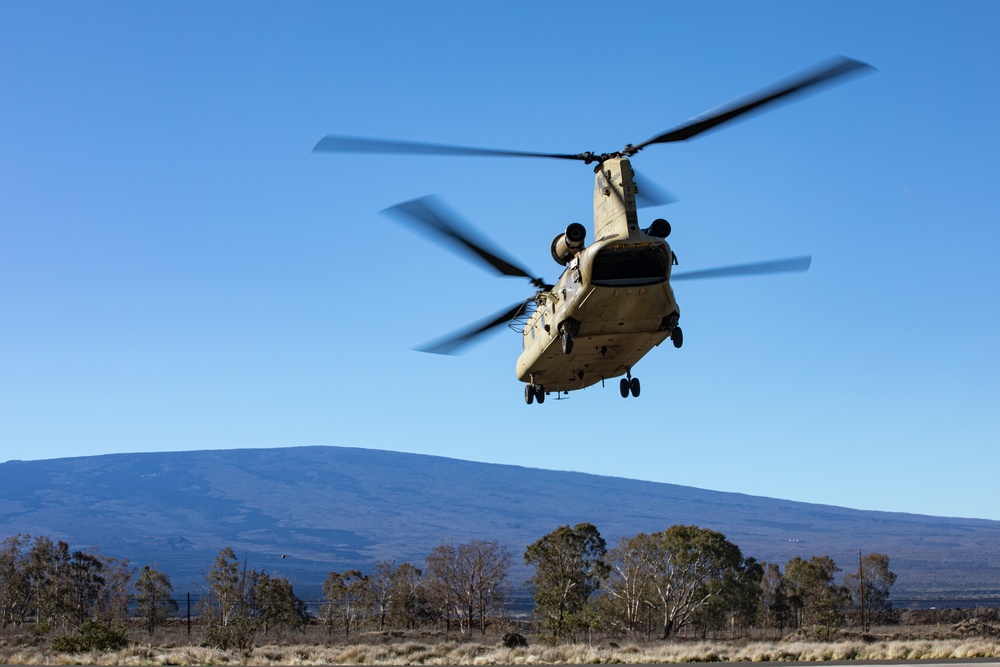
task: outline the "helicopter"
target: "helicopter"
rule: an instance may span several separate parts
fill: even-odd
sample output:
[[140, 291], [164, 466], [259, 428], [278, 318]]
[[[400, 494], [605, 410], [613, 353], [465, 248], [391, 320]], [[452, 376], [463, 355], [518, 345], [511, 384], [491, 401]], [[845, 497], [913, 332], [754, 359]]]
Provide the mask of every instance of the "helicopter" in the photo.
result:
[[672, 225], [661, 217], [642, 227], [637, 208], [668, 203], [670, 199], [649, 182], [637, 178], [630, 159], [648, 146], [689, 140], [755, 110], [873, 69], [869, 64], [841, 56], [826, 61], [787, 80], [713, 110], [640, 143], [607, 153], [544, 153], [327, 134], [315, 145], [313, 152], [456, 156], [461, 157], [521, 157], [569, 160], [595, 165], [593, 241], [587, 244], [587, 228], [574, 221], [553, 239], [550, 249], [553, 260], [563, 269], [556, 283], [548, 283], [486, 243], [433, 197], [422, 197], [384, 209], [383, 213], [437, 236], [503, 276], [529, 279], [535, 294], [474, 325], [418, 349], [447, 355], [503, 324], [521, 334], [523, 348], [516, 362], [516, 376], [524, 386], [524, 402], [541, 404], [550, 393], [558, 397], [618, 377], [621, 397], [639, 397], [642, 386], [631, 370], [649, 352], [669, 338], [676, 349], [683, 345], [680, 311], [671, 286], [673, 281], [807, 271], [811, 264], [810, 255], [686, 272], [672, 272], [678, 261], [668, 241]]

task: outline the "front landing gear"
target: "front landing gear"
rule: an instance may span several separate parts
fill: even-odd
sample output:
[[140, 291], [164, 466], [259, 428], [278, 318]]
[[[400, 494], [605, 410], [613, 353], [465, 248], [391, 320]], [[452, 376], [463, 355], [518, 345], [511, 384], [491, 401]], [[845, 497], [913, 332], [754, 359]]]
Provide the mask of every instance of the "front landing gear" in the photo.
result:
[[524, 393], [525, 402], [530, 405], [535, 401], [539, 404], [544, 403], [545, 397], [545, 392], [543, 386], [530, 383], [525, 386]]
[[640, 383], [638, 378], [633, 378], [629, 371], [624, 379], [623, 377], [620, 382], [620, 392], [622, 397], [626, 398], [631, 394], [632, 397], [638, 397], [640, 394]]

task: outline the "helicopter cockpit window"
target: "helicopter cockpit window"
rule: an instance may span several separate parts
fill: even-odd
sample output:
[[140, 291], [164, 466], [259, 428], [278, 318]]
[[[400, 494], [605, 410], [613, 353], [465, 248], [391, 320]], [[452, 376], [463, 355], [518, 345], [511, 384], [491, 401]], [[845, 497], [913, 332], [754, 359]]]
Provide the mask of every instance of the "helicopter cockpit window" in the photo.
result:
[[594, 259], [592, 271], [592, 283], [599, 286], [639, 286], [657, 284], [666, 280], [670, 260], [668, 251], [660, 244], [650, 246], [640, 246], [608, 247], [602, 250]]

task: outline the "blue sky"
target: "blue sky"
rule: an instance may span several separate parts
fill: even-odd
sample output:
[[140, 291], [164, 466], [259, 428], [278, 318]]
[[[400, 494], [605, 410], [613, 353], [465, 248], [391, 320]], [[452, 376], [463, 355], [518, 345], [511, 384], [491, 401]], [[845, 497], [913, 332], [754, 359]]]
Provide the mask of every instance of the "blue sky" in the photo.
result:
[[[377, 448], [636, 478], [857, 508], [1000, 519], [995, 487], [1000, 442], [997, 187], [1000, 3], [830, 2], [598, 2], [134, 3], [6, 2], [0, 10], [0, 460], [53, 458], [107, 453], [328, 444]], [[677, 284], [686, 345], [655, 350], [633, 370], [643, 382], [642, 397], [622, 401], [614, 384], [527, 407], [513, 370], [520, 339], [506, 329], [457, 358], [423, 354], [410, 349], [527, 297], [526, 282], [493, 277], [377, 213], [401, 201], [435, 192], [502, 248], [551, 281], [559, 276], [548, 243], [570, 222], [592, 223], [592, 170], [579, 164], [540, 160], [312, 154], [316, 140], [333, 133], [552, 152], [606, 151], [637, 142], [838, 53], [869, 62], [880, 71], [682, 144], [649, 147], [632, 164], [680, 199], [643, 217], [668, 217], [682, 270], [812, 253], [814, 266], [805, 274]]]

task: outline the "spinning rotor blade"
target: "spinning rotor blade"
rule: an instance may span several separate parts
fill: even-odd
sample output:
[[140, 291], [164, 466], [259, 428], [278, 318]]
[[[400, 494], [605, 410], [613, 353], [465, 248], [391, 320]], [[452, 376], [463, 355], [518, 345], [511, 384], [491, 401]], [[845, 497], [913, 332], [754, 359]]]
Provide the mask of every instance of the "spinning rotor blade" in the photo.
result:
[[636, 172], [634, 176], [634, 180], [637, 187], [635, 198], [637, 208], [647, 208], [666, 205], [679, 201], [675, 197], [658, 185]]
[[580, 155], [528, 152], [429, 143], [331, 135], [327, 135], [316, 144], [312, 152], [402, 154], [425, 155], [479, 156], [490, 157], [535, 157], [574, 160], [586, 160], [586, 155]]
[[509, 322], [525, 307], [525, 302], [519, 302], [507, 310], [497, 314], [488, 319], [474, 325], [469, 329], [456, 333], [444, 339], [423, 346], [415, 349], [424, 352], [449, 355], [458, 353], [458, 350], [494, 328]]
[[678, 273], [671, 276], [671, 281], [679, 280], [712, 278], [794, 272], [803, 272], [808, 270], [811, 264], [811, 255], [798, 257], [710, 269]]
[[443, 206], [432, 197], [426, 196], [387, 208], [381, 212], [394, 216], [403, 223], [417, 223], [418, 228], [435, 233], [445, 240], [472, 254], [504, 276], [528, 278], [536, 288], [550, 288], [541, 278], [531, 276], [526, 270], [509, 260], [502, 258], [497, 251], [487, 250], [483, 241], [473, 241], [471, 232], [464, 230], [456, 215], [445, 212]]
[[836, 57], [825, 64], [798, 76], [774, 88], [767, 89], [751, 97], [735, 101], [706, 117], [698, 117], [680, 126], [637, 145], [626, 147], [625, 153], [631, 155], [649, 145], [663, 143], [683, 141], [689, 139], [766, 105], [802, 92], [824, 83], [831, 83], [836, 79], [852, 73], [874, 70], [871, 66], [865, 63], [844, 57]]
[[335, 135], [327, 135], [314, 146], [313, 152], [399, 154], [422, 155], [551, 158], [586, 162], [601, 162], [614, 156], [631, 156], [649, 145], [687, 140], [762, 107], [836, 80], [850, 74], [875, 70], [869, 64], [840, 56], [832, 59], [785, 82], [764, 90], [750, 97], [735, 101], [637, 145], [628, 144], [618, 152], [598, 154], [588, 151], [574, 154], [521, 151], [431, 143]]

